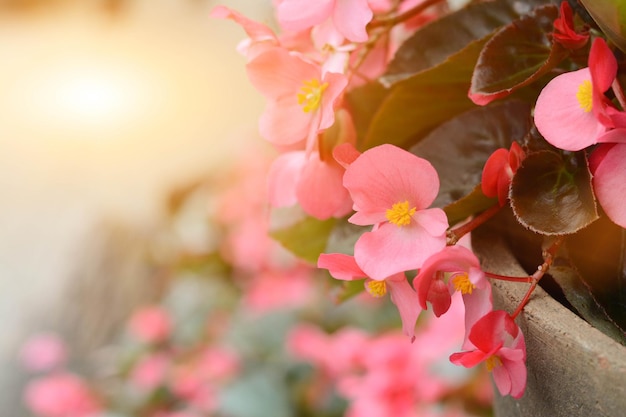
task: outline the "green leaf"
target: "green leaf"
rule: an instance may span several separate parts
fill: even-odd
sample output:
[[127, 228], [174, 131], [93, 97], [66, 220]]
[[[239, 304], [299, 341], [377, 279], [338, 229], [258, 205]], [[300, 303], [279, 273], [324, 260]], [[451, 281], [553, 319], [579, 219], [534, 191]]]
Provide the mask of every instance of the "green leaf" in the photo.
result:
[[408, 39], [401, 46], [390, 63], [386, 73], [382, 78], [383, 83], [389, 85], [422, 71], [441, 64], [450, 57], [467, 46], [470, 42], [482, 39], [501, 27], [529, 12], [535, 7], [550, 2], [546, 0], [529, 0], [522, 3], [515, 0], [497, 0], [487, 2], [473, 3], [426, 25], [417, 31]]
[[465, 48], [441, 64], [412, 76], [395, 84], [373, 116], [365, 136], [360, 138], [359, 148], [363, 150], [385, 143], [389, 143], [406, 148], [434, 127], [450, 118], [475, 106], [467, 96], [472, 72], [476, 61], [486, 39], [471, 43]]
[[622, 0], [580, 0], [594, 20], [611, 41], [616, 45], [624, 52], [626, 52], [626, 3]]
[[432, 131], [416, 145], [409, 150], [432, 163], [438, 173], [440, 180], [440, 192], [433, 205], [443, 207], [471, 193], [476, 184], [480, 184], [484, 163], [497, 148], [509, 148], [513, 141], [521, 142], [531, 129], [530, 106], [526, 103], [518, 101], [506, 101], [495, 105], [484, 107], [479, 107], [464, 113], [442, 124]]
[[531, 15], [525, 16], [500, 29], [486, 44], [480, 55], [472, 77], [470, 93], [476, 103], [485, 104], [493, 100], [504, 97], [517, 90], [532, 83], [555, 67], [570, 53], [558, 43], [553, 43], [550, 35], [553, 30], [553, 21], [558, 17], [558, 8], [552, 4], [536, 8]]
[[377, 81], [374, 81], [358, 87], [350, 91], [346, 94], [346, 98], [355, 126], [358, 138], [364, 138], [367, 134], [370, 123], [378, 109], [378, 108], [390, 91]]
[[324, 252], [329, 237], [337, 219], [319, 220], [311, 217], [307, 217], [285, 228], [270, 231], [270, 235], [279, 242], [287, 249], [297, 256], [312, 263], [316, 263], [320, 253]]
[[452, 226], [466, 219], [473, 214], [481, 212], [498, 203], [497, 198], [490, 198], [485, 196], [482, 191], [480, 185], [478, 185], [467, 195], [459, 199], [444, 207], [443, 209], [447, 216], [449, 225]]
[[551, 151], [540, 151], [528, 154], [512, 180], [510, 195], [511, 203], [514, 213], [520, 223], [535, 232], [546, 235], [559, 235], [575, 233], [598, 219], [598, 215], [591, 184], [591, 177], [585, 155], [580, 153], [559, 153]]

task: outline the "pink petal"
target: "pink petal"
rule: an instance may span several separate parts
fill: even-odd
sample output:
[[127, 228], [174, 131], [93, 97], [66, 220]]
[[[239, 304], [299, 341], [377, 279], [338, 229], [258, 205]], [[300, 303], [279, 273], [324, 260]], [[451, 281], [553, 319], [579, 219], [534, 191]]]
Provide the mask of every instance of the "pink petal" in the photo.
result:
[[240, 13], [222, 5], [217, 5], [212, 10], [209, 15], [212, 18], [231, 19], [242, 27], [246, 33], [252, 40], [257, 41], [273, 40], [277, 45], [278, 41], [274, 33], [268, 26], [248, 18]]
[[408, 201], [411, 207], [415, 207], [419, 210], [426, 208], [434, 201], [439, 189], [439, 180], [436, 171], [429, 162], [393, 145], [385, 144], [367, 150], [349, 166], [344, 177], [344, 184], [349, 191], [362, 216], [385, 214], [395, 203]]
[[246, 70], [251, 83], [262, 94], [267, 98], [271, 100], [277, 100], [289, 97], [293, 103], [297, 103], [297, 95], [305, 80], [316, 79], [320, 80], [321, 74], [321, 68], [314, 64], [307, 62], [295, 55], [291, 54], [285, 49], [277, 47], [272, 48], [257, 56], [246, 65]]
[[584, 112], [576, 96], [579, 86], [583, 81], [592, 79], [588, 67], [580, 70], [559, 75], [549, 82], [541, 92], [537, 100], [534, 113], [534, 120], [538, 130], [549, 143], [561, 149], [575, 151], [579, 150], [596, 143], [599, 136], [605, 131], [605, 127], [596, 119], [593, 112]]
[[296, 188], [299, 181], [302, 170], [306, 161], [305, 151], [297, 151], [283, 154], [276, 158], [273, 162], [268, 174], [269, 196], [270, 204], [275, 207], [286, 207], [291, 206], [297, 203]]
[[469, 338], [472, 344], [482, 351], [489, 354], [489, 356], [501, 348], [505, 340], [517, 336], [519, 330], [507, 312], [500, 310], [496, 310], [490, 312], [477, 321], [470, 331]]
[[617, 62], [615, 57], [603, 38], [598, 37], [595, 38], [590, 50], [589, 57], [589, 67], [593, 81], [594, 92], [599, 96], [608, 90], [616, 76], [617, 72]]
[[397, 275], [386, 280], [387, 285], [392, 301], [397, 307], [402, 321], [403, 333], [409, 337], [412, 342], [415, 338], [415, 326], [421, 310], [417, 295], [407, 280], [404, 274]]
[[335, 6], [333, 16], [333, 21], [339, 32], [343, 34], [348, 39], [354, 42], [364, 42], [368, 39], [368, 35], [366, 29], [367, 24], [372, 20], [373, 13], [369, 5], [368, 0], [335, 0]]
[[292, 101], [288, 99], [280, 102], [268, 102], [265, 110], [259, 120], [259, 132], [263, 138], [278, 146], [286, 146], [303, 143], [308, 136], [313, 118], [311, 114], [303, 112], [302, 107], [297, 102], [293, 103], [283, 103], [283, 101]]
[[322, 96], [320, 108], [322, 115], [319, 124], [319, 129], [326, 129], [333, 125], [335, 118], [335, 108], [338, 103], [340, 97], [344, 91], [348, 83], [348, 79], [345, 75], [337, 73], [331, 73], [329, 72], [324, 75], [323, 83], [328, 83], [328, 86]]
[[620, 143], [615, 145], [607, 151], [602, 161], [598, 163], [593, 179], [593, 185], [596, 196], [600, 204], [607, 215], [612, 221], [622, 227], [626, 227], [626, 207], [623, 196], [626, 195], [626, 164], [623, 163], [626, 159], [626, 144]]
[[308, 0], [284, 0], [277, 6], [277, 17], [280, 24], [283, 29], [296, 32], [308, 29], [321, 23], [331, 15], [335, 0], [317, 0], [312, 2]]
[[354, 146], [352, 143], [344, 143], [337, 146], [333, 149], [333, 156], [337, 162], [345, 168], [346, 168], [360, 156], [361, 154]]
[[485, 360], [487, 357], [483, 351], [477, 350], [467, 352], [463, 352], [455, 353], [450, 356], [450, 362], [456, 365], [463, 366], [467, 368], [473, 367]]
[[497, 367], [493, 371], [494, 382], [502, 395], [508, 394], [515, 398], [521, 398], [525, 392], [527, 377], [527, 369], [525, 363], [525, 355], [521, 350], [517, 349], [502, 348], [498, 355], [502, 362], [502, 366]]
[[463, 300], [465, 307], [465, 335], [462, 349], [470, 349], [474, 346], [469, 339], [470, 332], [476, 322], [493, 310], [493, 304], [492, 297], [491, 286], [488, 282], [484, 289], [477, 288], [470, 294], [463, 294]]
[[352, 201], [348, 192], [344, 187], [342, 182], [344, 171], [342, 167], [333, 160], [327, 162], [319, 160], [319, 154], [314, 152], [304, 166], [296, 191], [298, 201], [305, 212], [313, 217], [324, 220], [333, 217], [341, 217], [349, 213], [352, 209]]
[[390, 223], [384, 223], [376, 231], [364, 233], [355, 244], [355, 258], [357, 263], [370, 278], [381, 280], [396, 273], [419, 268], [428, 257], [445, 247], [445, 236], [434, 237], [427, 233], [425, 229], [416, 224], [400, 227]]
[[436, 317], [439, 317], [447, 312], [451, 304], [451, 297], [450, 292], [448, 287], [442, 280], [438, 279], [432, 280], [427, 293], [426, 300], [431, 303], [433, 311]]
[[329, 254], [320, 254], [317, 265], [317, 268], [328, 269], [331, 276], [337, 279], [350, 281], [353, 280], [365, 278], [367, 275], [361, 270], [352, 256], [338, 253], [333, 253]]
[[413, 215], [413, 220], [425, 230], [430, 235], [434, 237], [439, 237], [446, 233], [449, 225], [446, 214], [442, 209], [436, 208], [420, 210]]

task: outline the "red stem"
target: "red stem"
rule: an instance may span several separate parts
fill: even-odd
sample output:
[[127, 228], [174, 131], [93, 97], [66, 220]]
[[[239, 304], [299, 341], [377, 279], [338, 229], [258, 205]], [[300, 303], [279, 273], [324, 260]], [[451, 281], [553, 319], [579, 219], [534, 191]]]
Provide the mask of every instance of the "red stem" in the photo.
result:
[[396, 15], [391, 17], [374, 20], [368, 25], [368, 28], [374, 28], [382, 26], [394, 26], [397, 24], [407, 20], [419, 14], [428, 8], [446, 0], [427, 0], [413, 8], [408, 10], [400, 15]]
[[505, 281], [515, 282], [530, 283], [532, 282], [532, 277], [530, 276], [518, 277], [512, 277], [500, 275], [484, 271], [485, 275], [489, 278], [494, 279]]
[[472, 219], [468, 222], [456, 228], [452, 229], [447, 232], [447, 245], [451, 246], [457, 243], [463, 236], [472, 231], [484, 223], [498, 213], [502, 206], [496, 204], [489, 208]]
[[544, 251], [544, 260], [543, 264], [539, 266], [533, 275], [529, 277], [531, 281], [531, 285], [516, 310], [511, 316], [514, 320], [518, 316], [528, 302], [539, 281], [545, 274], [553, 263], [555, 255], [563, 241], [563, 237], [561, 236], [556, 239], [546, 251]]

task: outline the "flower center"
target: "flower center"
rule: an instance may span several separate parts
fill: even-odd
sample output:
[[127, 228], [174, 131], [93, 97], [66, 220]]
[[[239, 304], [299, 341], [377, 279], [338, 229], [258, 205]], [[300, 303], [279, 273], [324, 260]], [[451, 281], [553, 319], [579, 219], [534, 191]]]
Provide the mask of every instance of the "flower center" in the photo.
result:
[[589, 113], [592, 109], [592, 91], [593, 89], [590, 80], [584, 80], [579, 86], [576, 96], [580, 106], [584, 112]]
[[312, 79], [304, 82], [300, 89], [300, 93], [297, 94], [298, 103], [303, 107], [304, 112], [308, 113], [309, 112], [314, 111], [318, 109], [320, 105], [322, 95], [324, 91], [328, 86], [328, 83], [319, 84], [321, 82], [317, 79]]
[[411, 218], [416, 212], [416, 207], [410, 208], [407, 200], [406, 201], [393, 204], [392, 208], [386, 211], [386, 217], [388, 221], [399, 226], [405, 226], [410, 224]]
[[385, 295], [387, 291], [386, 286], [386, 282], [382, 281], [370, 280], [366, 285], [366, 289], [369, 294], [373, 297], [375, 298], [379, 298]]
[[452, 283], [455, 289], [463, 294], [472, 294], [473, 289], [477, 287], [471, 282], [467, 273], [462, 273], [457, 275], [452, 278]]
[[501, 360], [498, 356], [494, 355], [493, 355], [486, 360], [486, 365], [489, 372], [493, 371], [493, 369], [502, 365], [502, 361]]

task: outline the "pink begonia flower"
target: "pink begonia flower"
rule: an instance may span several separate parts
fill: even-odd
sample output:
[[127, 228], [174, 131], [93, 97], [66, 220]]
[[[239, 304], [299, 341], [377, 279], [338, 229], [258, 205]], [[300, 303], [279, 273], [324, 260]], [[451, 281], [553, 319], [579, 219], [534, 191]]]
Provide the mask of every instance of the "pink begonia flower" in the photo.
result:
[[439, 188], [439, 179], [435, 169], [428, 161], [396, 146], [385, 144], [367, 150], [349, 165], [344, 176], [344, 185], [348, 190], [354, 202], [355, 214], [350, 217], [349, 222], [358, 225], [374, 225], [373, 230], [362, 235], [355, 244], [354, 254], [356, 262], [366, 275], [377, 280], [382, 280], [401, 272], [419, 268], [428, 257], [442, 249], [446, 244], [445, 233], [449, 225], [444, 211], [438, 208], [427, 209], [437, 196]]
[[209, 15], [210, 17], [222, 19], [229, 19], [240, 25], [249, 37], [249, 38], [241, 42], [238, 46], [237, 50], [249, 60], [253, 58], [267, 49], [274, 47], [279, 45], [279, 41], [273, 30], [266, 25], [255, 21], [246, 17], [240, 13], [222, 5], [218, 5], [212, 9]]
[[311, 293], [314, 291], [312, 276], [310, 267], [305, 267], [300, 265], [293, 267], [273, 268], [263, 271], [258, 271], [255, 275], [246, 285], [242, 301], [245, 308], [256, 314], [264, 314], [272, 311], [290, 309], [306, 305], [310, 300]]
[[396, 305], [400, 314], [404, 333], [413, 341], [415, 337], [415, 326], [420, 313], [419, 302], [417, 295], [409, 283], [404, 272], [397, 273], [383, 279], [370, 279], [367, 275], [357, 264], [354, 257], [343, 254], [336, 253], [332, 254], [320, 254], [318, 261], [318, 268], [328, 269], [330, 273], [334, 278], [342, 280], [355, 280], [365, 278], [365, 287], [368, 293], [377, 298], [384, 296], [389, 290], [392, 302]]
[[365, 42], [368, 38], [366, 27], [373, 17], [373, 13], [367, 0], [320, 0], [313, 2], [306, 0], [281, 0], [277, 6], [277, 17], [282, 28], [289, 31], [301, 31], [319, 25], [328, 19], [332, 19], [333, 24], [339, 33], [349, 40], [355, 42]]
[[602, 144], [597, 147], [591, 155], [590, 160], [590, 166], [593, 176], [592, 182], [595, 195], [602, 208], [611, 221], [626, 229], [626, 208], [623, 197], [626, 192], [626, 159], [626, 129], [616, 129], [612, 132], [614, 141], [621, 140], [623, 143], [616, 143]]
[[574, 27], [574, 22], [572, 10], [568, 2], [566, 1], [562, 1], [560, 7], [560, 13], [558, 18], [553, 23], [554, 26], [553, 39], [568, 49], [578, 49], [584, 46], [587, 42], [589, 38], [589, 32], [577, 33]]
[[499, 206], [504, 206], [508, 198], [510, 184], [513, 177], [525, 156], [525, 154], [521, 147], [517, 142], [513, 142], [509, 150], [501, 148], [492, 153], [486, 162], [483, 169], [482, 175], [481, 188], [484, 195], [488, 197], [498, 197]]
[[[493, 309], [491, 286], [480, 266], [479, 260], [468, 248], [458, 246], [448, 246], [425, 261], [413, 283], [418, 295], [420, 304], [423, 309], [427, 309], [427, 302], [431, 303], [434, 314], [438, 317], [447, 312], [451, 303], [451, 294], [457, 291], [461, 293], [465, 307], [465, 317], [466, 341], [468, 338], [469, 332], [475, 322]], [[443, 281], [447, 278], [447, 284]]]
[[311, 324], [298, 324], [289, 333], [287, 337], [287, 348], [290, 354], [299, 359], [312, 363], [332, 379], [336, 379], [353, 371], [362, 368], [363, 347], [368, 343], [369, 337], [366, 333], [359, 329], [349, 327], [345, 327], [330, 335], [324, 332], [318, 327]]
[[615, 123], [610, 114], [617, 113], [604, 94], [610, 87], [616, 76], [617, 70], [617, 62], [612, 52], [602, 38], [595, 38], [591, 48], [589, 58], [589, 67], [559, 75], [549, 82], [541, 92], [537, 100], [534, 112], [534, 120], [538, 130], [548, 142], [558, 148], [571, 151], [577, 151], [599, 142], [599, 138], [609, 129], [615, 127]]
[[24, 399], [26, 405], [31, 412], [41, 417], [94, 417], [101, 409], [101, 405], [95, 396], [84, 381], [75, 374], [65, 373], [55, 373], [30, 381], [26, 387]]
[[498, 310], [489, 313], [475, 323], [469, 334], [469, 340], [477, 349], [471, 351], [456, 353], [450, 356], [450, 362], [467, 367], [473, 367], [480, 363], [485, 362], [489, 371], [491, 371], [497, 388], [502, 395], [510, 395], [514, 398], [519, 398], [523, 396], [526, 385], [527, 372], [525, 363], [526, 357], [526, 351], [524, 337], [521, 331], [506, 311]]
[[172, 358], [163, 353], [154, 353], [141, 358], [135, 364], [130, 374], [130, 382], [135, 386], [146, 392], [152, 391], [165, 384], [168, 372], [171, 366]]
[[41, 333], [31, 336], [20, 349], [19, 356], [22, 364], [27, 370], [35, 372], [46, 371], [56, 368], [64, 364], [67, 358], [67, 349], [63, 340], [56, 333]]
[[159, 306], [149, 306], [141, 308], [134, 313], [130, 319], [128, 325], [129, 332], [137, 339], [145, 343], [157, 343], [162, 342], [168, 338], [170, 334], [172, 326], [171, 319], [169, 313]]
[[267, 100], [267, 106], [260, 119], [259, 128], [261, 135], [270, 142], [279, 146], [285, 146], [303, 143], [308, 151], [312, 150], [318, 132], [331, 126], [335, 119], [335, 107], [348, 82], [346, 76], [342, 74], [328, 72], [323, 74], [320, 66], [304, 59], [282, 48], [276, 47], [264, 51], [249, 62], [246, 67], [249, 79], [253, 85]]
[[323, 220], [333, 217], [343, 217], [351, 211], [352, 201], [347, 190], [343, 185], [343, 177], [345, 170], [335, 160], [321, 161], [318, 152], [313, 152], [307, 157], [305, 151], [286, 152], [275, 159], [268, 176], [269, 194], [269, 200], [273, 207], [285, 207], [299, 203], [304, 212], [313, 217]]

